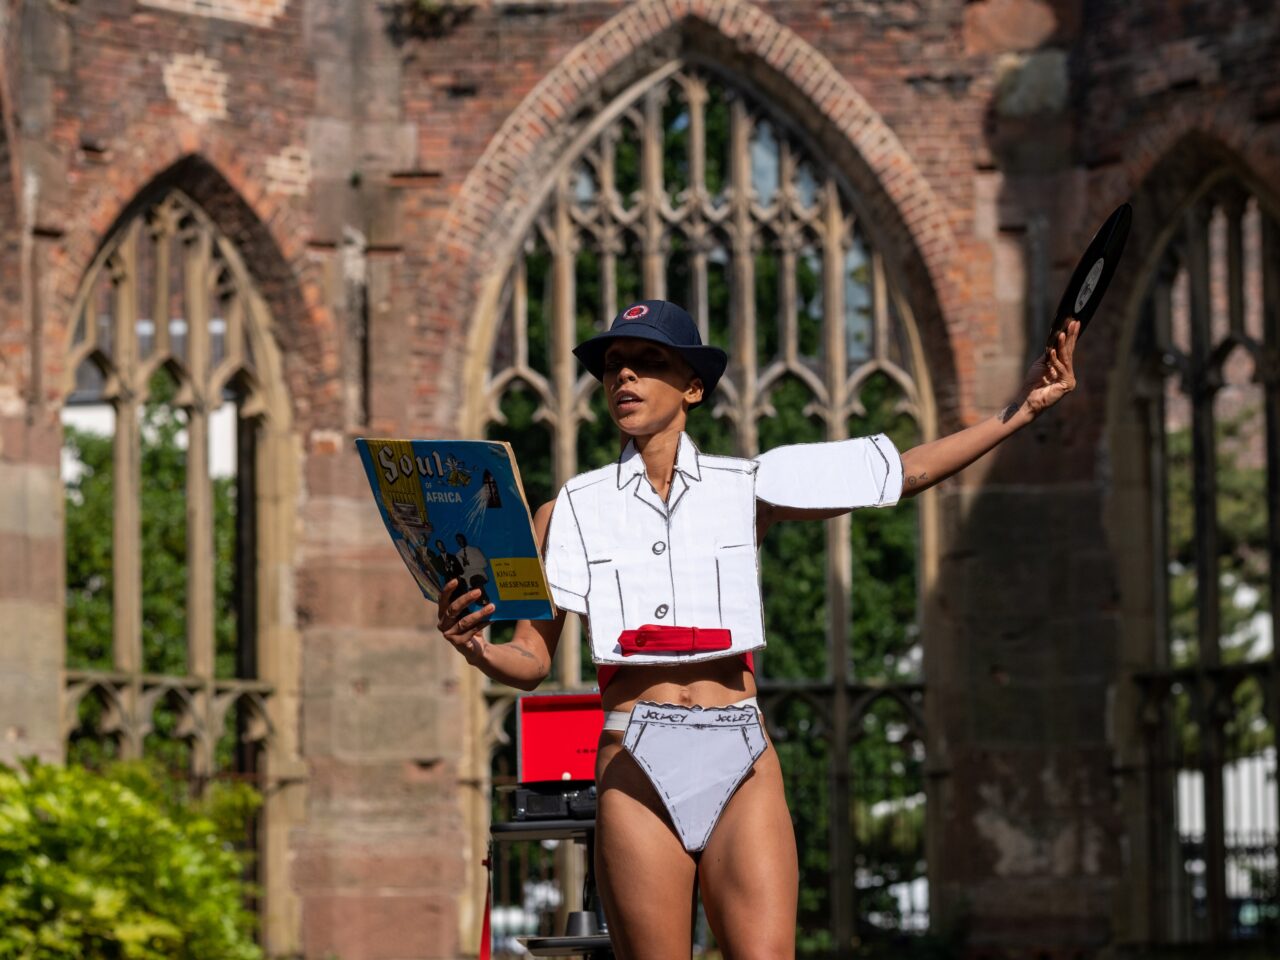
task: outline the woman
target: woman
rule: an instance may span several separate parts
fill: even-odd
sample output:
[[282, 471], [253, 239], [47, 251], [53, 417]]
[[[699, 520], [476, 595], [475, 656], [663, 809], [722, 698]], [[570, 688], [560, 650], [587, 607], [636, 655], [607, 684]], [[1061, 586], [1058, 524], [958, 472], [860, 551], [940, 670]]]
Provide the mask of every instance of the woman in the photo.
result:
[[497, 681], [531, 690], [548, 675], [567, 610], [586, 615], [606, 716], [597, 759], [597, 875], [616, 955], [624, 960], [689, 956], [697, 892], [721, 950], [733, 959], [793, 957], [798, 885], [797, 853], [779, 764], [759, 721], [751, 651], [764, 645], [755, 555], [767, 530], [778, 521], [826, 519], [859, 506], [887, 506], [934, 485], [971, 463], [1075, 388], [1072, 356], [1080, 325], [1074, 320], [1030, 370], [1017, 399], [985, 422], [899, 454], [884, 436], [780, 448], [752, 460], [702, 455], [683, 432], [689, 411], [709, 398], [728, 361], [723, 352], [701, 344], [695, 323], [683, 309], [667, 301], [645, 301], [620, 312], [609, 331], [580, 344], [574, 352], [603, 384], [611, 417], [628, 442], [617, 463], [573, 478], [534, 518], [559, 616], [553, 621], [521, 621], [510, 644], [492, 645], [482, 637], [492, 606], [465, 612], [481, 596], [475, 589], [448, 601], [457, 580], [447, 585], [439, 607], [439, 628], [469, 662]]

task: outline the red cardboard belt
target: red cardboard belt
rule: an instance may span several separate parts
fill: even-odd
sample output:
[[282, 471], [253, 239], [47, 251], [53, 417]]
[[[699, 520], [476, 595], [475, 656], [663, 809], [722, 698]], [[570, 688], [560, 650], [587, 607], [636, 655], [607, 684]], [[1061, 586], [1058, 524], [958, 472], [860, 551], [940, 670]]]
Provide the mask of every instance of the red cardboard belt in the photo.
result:
[[623, 631], [618, 637], [623, 657], [642, 653], [715, 651], [730, 649], [732, 645], [731, 630], [718, 628], [702, 629], [695, 627], [677, 627], [646, 624], [635, 630]]

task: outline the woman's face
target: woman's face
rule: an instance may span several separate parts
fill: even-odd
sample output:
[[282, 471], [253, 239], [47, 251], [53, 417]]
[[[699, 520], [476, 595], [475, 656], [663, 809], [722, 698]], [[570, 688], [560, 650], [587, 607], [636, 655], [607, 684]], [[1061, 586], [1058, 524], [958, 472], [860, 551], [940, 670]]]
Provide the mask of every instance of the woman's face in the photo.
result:
[[619, 429], [629, 436], [650, 436], [670, 427], [683, 428], [688, 406], [702, 399], [703, 383], [679, 354], [668, 346], [641, 339], [622, 338], [610, 344], [606, 352], [602, 384], [608, 400], [610, 415]]

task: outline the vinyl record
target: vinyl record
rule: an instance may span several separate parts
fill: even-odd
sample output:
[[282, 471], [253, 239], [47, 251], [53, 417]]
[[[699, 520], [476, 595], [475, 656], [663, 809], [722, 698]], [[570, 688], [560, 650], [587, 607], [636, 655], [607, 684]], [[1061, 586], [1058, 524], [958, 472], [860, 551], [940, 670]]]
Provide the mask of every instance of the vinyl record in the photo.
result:
[[1126, 203], [1116, 209], [1096, 233], [1074, 271], [1057, 308], [1047, 345], [1053, 345], [1057, 336], [1071, 318], [1079, 319], [1081, 335], [1097, 310], [1120, 260], [1130, 228], [1132, 213], [1130, 205]]

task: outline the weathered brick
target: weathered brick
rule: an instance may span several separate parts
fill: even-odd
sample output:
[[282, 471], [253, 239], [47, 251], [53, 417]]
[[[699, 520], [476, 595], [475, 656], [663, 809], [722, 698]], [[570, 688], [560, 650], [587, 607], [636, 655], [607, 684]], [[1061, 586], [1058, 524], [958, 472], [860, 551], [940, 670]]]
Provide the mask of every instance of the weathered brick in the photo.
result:
[[337, 955], [346, 960], [399, 960], [406, 957], [425, 958], [445, 958], [457, 956], [456, 898], [444, 895], [401, 895], [386, 891], [378, 894], [316, 894], [307, 901], [303, 917], [303, 941], [307, 956]]
[[225, 119], [227, 115], [226, 92], [230, 79], [218, 62], [200, 54], [177, 54], [164, 67], [164, 85], [169, 96], [183, 112], [198, 124], [213, 120]]
[[[58, 429], [74, 300], [85, 271], [123, 212], [159, 180], [182, 187], [211, 217], [248, 265], [270, 309], [289, 415], [273, 423], [292, 451], [274, 484], [286, 506], [292, 565], [269, 574], [302, 638], [295, 651], [309, 796], [289, 828], [299, 868], [284, 886], [305, 920], [267, 935], [287, 954], [410, 957], [456, 954], [461, 896], [434, 901], [412, 888], [413, 863], [462, 884], [461, 795], [448, 748], [456, 750], [460, 664], [429, 630], [433, 613], [383, 539], [349, 442], [365, 431], [455, 435], [476, 386], [460, 381], [479, 289], [512, 246], [588, 108], [644, 76], [652, 52], [689, 49], [739, 77], [796, 123], [842, 171], [909, 301], [922, 341], [941, 433], [986, 418], [1019, 378], [1029, 264], [1021, 231], [1036, 212], [1049, 220], [1048, 286], [1057, 289], [1095, 226], [1121, 200], [1136, 200], [1129, 264], [1151, 254], [1179, 203], [1224, 164], [1263, 184], [1280, 176], [1279, 76], [1267, 6], [1204, 0], [1094, 4], [1008, 0], [944, 3], [707, 0], [471, 5], [437, 35], [390, 37], [387, 7], [325, 0], [115, 0], [74, 9], [28, 3], [0, 22], [5, 67], [0, 100], [0, 488], [0, 582], [0, 662], [25, 674], [0, 692], [0, 731], [12, 742], [57, 755], [58, 656], [12, 657], [6, 629], [57, 637], [56, 577], [37, 577], [56, 558]], [[1132, 599], [1151, 569], [1123, 525], [1149, 506], [1135, 477], [1107, 489], [1107, 435], [1109, 391], [1122, 387], [1128, 325], [1118, 310], [1096, 322], [1081, 350], [1082, 386], [1065, 411], [1042, 420], [939, 492], [941, 564], [929, 608], [928, 702], [942, 739], [932, 882], [941, 918], [968, 902], [976, 943], [1058, 959], [1114, 938], [1112, 896], [1122, 880], [1114, 837], [1103, 697], [1136, 657], [1122, 642], [1154, 615]], [[1053, 65], [1054, 95], [1019, 102], [1065, 108], [1027, 118], [996, 111], [1000, 54]], [[354, 307], [340, 273], [348, 230], [368, 246], [369, 314]], [[1035, 786], [1067, 764], [1081, 771], [1069, 805]], [[1135, 303], [1146, 275], [1136, 268], [1117, 275], [1108, 303]], [[397, 891], [379, 906], [380, 872]], [[1010, 862], [1043, 866], [1007, 877]]]

